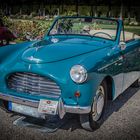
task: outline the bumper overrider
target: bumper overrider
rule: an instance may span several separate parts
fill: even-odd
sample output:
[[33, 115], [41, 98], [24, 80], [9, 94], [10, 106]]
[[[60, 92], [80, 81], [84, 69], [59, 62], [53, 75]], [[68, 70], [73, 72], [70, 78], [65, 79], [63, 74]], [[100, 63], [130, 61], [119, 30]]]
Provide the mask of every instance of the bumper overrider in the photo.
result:
[[[14, 96], [7, 94], [0, 93], [0, 99], [6, 101], [11, 102], [19, 106], [18, 109], [14, 110], [13, 111], [26, 115], [28, 115], [33, 117], [46, 118], [44, 117], [48, 114], [41, 114], [38, 112], [39, 102], [40, 101], [31, 100], [27, 99]], [[86, 107], [80, 106], [73, 106], [65, 105], [62, 100], [61, 97], [58, 102], [57, 113], [61, 119], [63, 118], [66, 113], [83, 114], [85, 114], [90, 113], [91, 109], [91, 106], [84, 106]], [[20, 108], [20, 107], [22, 107], [21, 111]]]

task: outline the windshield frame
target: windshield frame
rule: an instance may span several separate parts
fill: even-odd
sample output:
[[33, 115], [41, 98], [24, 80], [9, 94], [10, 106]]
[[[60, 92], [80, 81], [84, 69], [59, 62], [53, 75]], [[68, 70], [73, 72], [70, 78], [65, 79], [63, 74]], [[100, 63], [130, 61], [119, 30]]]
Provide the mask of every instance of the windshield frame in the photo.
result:
[[[88, 16], [63, 16], [61, 17], [57, 17], [54, 21], [50, 28], [45, 36], [86, 36], [94, 38], [95, 36], [95, 38], [104, 39], [112, 41], [116, 41], [118, 37], [119, 27], [119, 21], [117, 19], [109, 18], [96, 17]], [[85, 35], [87, 34], [83, 35], [85, 34], [55, 34], [51, 35], [50, 33], [53, 28], [59, 19], [65, 19], [66, 18], [91, 18], [95, 19], [99, 20], [97, 19], [102, 20], [113, 21], [117, 23], [117, 26], [115, 39], [110, 39], [102, 37], [89, 35], [90, 34]]]

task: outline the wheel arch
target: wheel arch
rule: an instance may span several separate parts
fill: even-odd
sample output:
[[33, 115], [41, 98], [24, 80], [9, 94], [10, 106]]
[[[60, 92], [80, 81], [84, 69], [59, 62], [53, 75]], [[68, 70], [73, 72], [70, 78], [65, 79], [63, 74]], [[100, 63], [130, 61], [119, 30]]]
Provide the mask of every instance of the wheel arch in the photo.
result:
[[114, 96], [114, 81], [112, 77], [110, 76], [106, 76], [103, 81], [105, 81], [107, 86], [107, 99], [109, 100], [113, 100]]

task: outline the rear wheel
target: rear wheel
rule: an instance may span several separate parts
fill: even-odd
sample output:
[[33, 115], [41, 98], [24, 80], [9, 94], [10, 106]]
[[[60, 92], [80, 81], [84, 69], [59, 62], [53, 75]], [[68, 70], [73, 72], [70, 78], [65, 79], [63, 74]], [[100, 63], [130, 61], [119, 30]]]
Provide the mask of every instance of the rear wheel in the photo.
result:
[[99, 128], [99, 127], [103, 121], [103, 116], [105, 112], [105, 110], [107, 99], [107, 88], [106, 83], [104, 80], [98, 88], [96, 92], [96, 94], [94, 98], [92, 108], [90, 113], [88, 114], [84, 114], [80, 115], [80, 122], [82, 127], [87, 130], [92, 131], [98, 128]]

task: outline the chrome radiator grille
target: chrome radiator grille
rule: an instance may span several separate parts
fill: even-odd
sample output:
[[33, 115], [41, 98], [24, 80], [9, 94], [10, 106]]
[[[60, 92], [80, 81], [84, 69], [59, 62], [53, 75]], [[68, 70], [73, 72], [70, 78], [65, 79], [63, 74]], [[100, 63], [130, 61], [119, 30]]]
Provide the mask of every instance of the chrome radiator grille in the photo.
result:
[[60, 96], [61, 92], [60, 87], [52, 80], [48, 78], [41, 76], [37, 74], [31, 73], [21, 72], [19, 73], [14, 73], [9, 76], [7, 82], [8, 88], [20, 93], [25, 93], [27, 94], [39, 96], [52, 97], [56, 98]]

